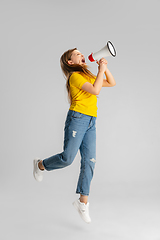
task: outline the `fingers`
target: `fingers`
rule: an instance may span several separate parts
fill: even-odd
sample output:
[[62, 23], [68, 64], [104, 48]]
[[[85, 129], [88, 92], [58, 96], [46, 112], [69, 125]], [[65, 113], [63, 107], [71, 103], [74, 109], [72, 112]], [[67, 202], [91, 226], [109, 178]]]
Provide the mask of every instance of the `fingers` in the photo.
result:
[[98, 61], [97, 59], [96, 63], [98, 64], [98, 68], [100, 72], [101, 71], [105, 72], [107, 67], [107, 63], [108, 63], [106, 59], [102, 58]]
[[107, 64], [108, 63], [106, 59], [104, 58], [102, 58], [98, 61], [97, 59], [96, 62], [98, 65], [103, 64]]
[[99, 63], [107, 64], [108, 63], [106, 59], [105, 58], [101, 58], [99, 61]]

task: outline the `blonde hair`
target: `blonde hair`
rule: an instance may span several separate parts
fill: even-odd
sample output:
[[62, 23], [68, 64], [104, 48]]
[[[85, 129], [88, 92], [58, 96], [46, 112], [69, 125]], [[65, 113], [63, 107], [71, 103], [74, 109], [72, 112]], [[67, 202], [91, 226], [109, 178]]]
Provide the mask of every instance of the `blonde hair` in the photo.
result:
[[93, 78], [96, 76], [90, 72], [88, 68], [88, 66], [82, 64], [82, 65], [77, 64], [73, 64], [73, 65], [68, 64], [68, 61], [71, 60], [71, 56], [74, 50], [77, 50], [77, 48], [72, 48], [74, 49], [69, 49], [68, 51], [64, 52], [60, 59], [60, 62], [61, 68], [63, 72], [66, 79], [66, 87], [68, 94], [68, 98], [70, 105], [72, 101], [70, 90], [69, 80], [72, 73], [74, 72], [78, 72], [83, 74], [91, 78]]

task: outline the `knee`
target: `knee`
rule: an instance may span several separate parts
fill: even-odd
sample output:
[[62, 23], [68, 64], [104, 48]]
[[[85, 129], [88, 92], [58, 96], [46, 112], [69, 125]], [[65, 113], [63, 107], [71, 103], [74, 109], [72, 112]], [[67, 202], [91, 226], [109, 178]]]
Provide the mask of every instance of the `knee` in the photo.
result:
[[72, 164], [72, 163], [74, 159], [70, 156], [64, 156], [63, 160], [66, 167]]
[[90, 163], [94, 165], [95, 165], [96, 161], [94, 158], [90, 158]]
[[89, 161], [89, 165], [91, 169], [92, 173], [93, 176], [96, 160], [93, 158], [92, 157]]
[[69, 160], [65, 161], [65, 163], [66, 167], [72, 164], [73, 161], [70, 161]]
[[91, 167], [94, 169], [96, 161], [94, 158], [91, 158], [89, 161]]

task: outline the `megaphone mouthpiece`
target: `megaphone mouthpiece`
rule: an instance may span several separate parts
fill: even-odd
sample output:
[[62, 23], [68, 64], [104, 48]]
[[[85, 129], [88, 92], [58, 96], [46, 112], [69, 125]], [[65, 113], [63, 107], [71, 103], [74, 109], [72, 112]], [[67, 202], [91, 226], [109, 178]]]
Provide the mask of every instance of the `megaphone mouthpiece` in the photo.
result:
[[96, 61], [95, 60], [92, 55], [94, 54], [92, 52], [88, 57], [88, 59], [92, 62]]

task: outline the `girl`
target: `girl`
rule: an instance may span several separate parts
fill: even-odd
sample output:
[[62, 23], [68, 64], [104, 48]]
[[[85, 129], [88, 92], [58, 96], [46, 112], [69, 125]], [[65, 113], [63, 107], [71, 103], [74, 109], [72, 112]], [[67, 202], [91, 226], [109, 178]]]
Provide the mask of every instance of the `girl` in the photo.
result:
[[[90, 186], [93, 175], [96, 159], [96, 128], [97, 106], [97, 95], [99, 94], [102, 87], [111, 87], [116, 85], [115, 81], [111, 73], [107, 67], [107, 61], [103, 58], [97, 61], [98, 67], [98, 73], [96, 77], [89, 71], [85, 61], [84, 55], [79, 52], [76, 47], [67, 51], [62, 55], [60, 61], [62, 70], [66, 78], [66, 86], [70, 102], [70, 107], [66, 118], [64, 130], [64, 139], [63, 152], [42, 160], [38, 159], [34, 159], [34, 168], [33, 172], [34, 176], [37, 181], [42, 181], [43, 177], [43, 171], [46, 170], [48, 171], [63, 168], [69, 166], [73, 161], [79, 148], [81, 156], [81, 166], [79, 178], [77, 186], [76, 193], [80, 194], [80, 198], [76, 200], [73, 204], [82, 218], [86, 223], [90, 223], [91, 219], [89, 215], [89, 205], [88, 198], [90, 190]], [[106, 79], [103, 78], [105, 73]]]

